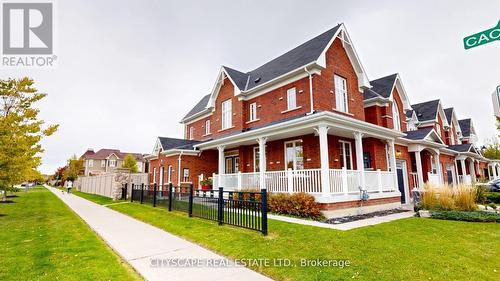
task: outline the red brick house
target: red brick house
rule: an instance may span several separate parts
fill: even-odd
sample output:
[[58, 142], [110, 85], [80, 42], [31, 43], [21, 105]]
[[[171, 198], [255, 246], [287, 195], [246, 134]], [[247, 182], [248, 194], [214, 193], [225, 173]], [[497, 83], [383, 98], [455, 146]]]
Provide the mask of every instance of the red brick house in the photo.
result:
[[360, 204], [360, 190], [367, 190], [370, 199], [364, 205], [380, 205], [393, 206], [410, 202], [410, 190], [415, 187], [422, 187], [425, 182], [456, 184], [460, 181], [468, 182], [476, 180], [476, 174], [489, 173], [488, 162], [475, 148], [471, 136], [475, 133], [471, 122], [458, 121], [453, 109], [445, 110], [439, 100], [412, 105], [399, 75], [395, 74], [370, 81], [367, 76], [344, 24], [335, 27], [253, 70], [245, 72], [222, 66], [219, 72], [211, 92], [203, 97], [181, 121], [185, 128], [184, 139], [158, 138], [152, 154], [148, 156], [151, 183], [163, 184], [171, 182], [177, 185], [192, 183], [197, 187], [200, 178], [213, 177], [214, 188], [221, 186], [227, 189], [267, 188], [269, 192], [308, 192], [327, 209], [355, 207]]

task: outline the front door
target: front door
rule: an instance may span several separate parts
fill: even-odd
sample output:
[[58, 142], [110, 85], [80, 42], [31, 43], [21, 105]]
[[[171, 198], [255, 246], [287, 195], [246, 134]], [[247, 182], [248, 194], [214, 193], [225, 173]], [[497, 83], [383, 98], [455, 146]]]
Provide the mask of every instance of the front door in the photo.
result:
[[408, 182], [404, 179], [406, 179], [406, 173], [405, 168], [406, 164], [405, 161], [397, 161], [396, 165], [397, 179], [398, 188], [401, 194], [401, 203], [404, 204], [406, 203], [406, 193], [405, 182]]
[[447, 182], [449, 185], [453, 185], [453, 166], [449, 165], [451, 166], [447, 166]]
[[227, 156], [225, 159], [225, 173], [228, 174], [237, 173], [239, 170], [239, 156]]

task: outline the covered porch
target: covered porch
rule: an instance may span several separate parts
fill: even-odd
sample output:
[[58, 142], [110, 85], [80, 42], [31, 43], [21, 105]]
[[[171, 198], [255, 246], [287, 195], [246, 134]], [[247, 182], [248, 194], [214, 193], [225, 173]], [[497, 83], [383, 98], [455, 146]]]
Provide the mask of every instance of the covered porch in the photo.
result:
[[397, 184], [397, 174], [389, 167], [396, 167], [394, 141], [401, 133], [389, 129], [377, 127], [362, 121], [332, 113], [325, 112], [306, 116], [294, 122], [285, 122], [253, 131], [249, 131], [234, 137], [219, 139], [198, 145], [200, 150], [218, 149], [218, 173], [213, 174], [213, 186], [231, 190], [266, 189], [270, 192], [285, 193], [305, 192], [313, 195], [319, 203], [330, 203], [360, 200], [360, 194], [365, 191], [369, 194], [370, 199], [401, 196]]

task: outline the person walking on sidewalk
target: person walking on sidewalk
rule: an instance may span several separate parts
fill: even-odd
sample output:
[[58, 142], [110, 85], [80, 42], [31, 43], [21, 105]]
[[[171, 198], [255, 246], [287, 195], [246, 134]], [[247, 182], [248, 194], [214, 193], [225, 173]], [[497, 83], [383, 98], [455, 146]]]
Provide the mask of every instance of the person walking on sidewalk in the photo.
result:
[[71, 190], [73, 186], [73, 182], [70, 180], [66, 182], [67, 192], [69, 195], [71, 192]]

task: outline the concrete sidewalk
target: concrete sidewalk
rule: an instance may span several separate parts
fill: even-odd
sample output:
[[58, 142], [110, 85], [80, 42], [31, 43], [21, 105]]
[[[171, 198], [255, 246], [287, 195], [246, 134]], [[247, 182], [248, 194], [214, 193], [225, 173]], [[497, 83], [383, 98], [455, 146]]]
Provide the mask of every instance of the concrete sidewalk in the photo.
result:
[[195, 244], [187, 241], [155, 227], [105, 207], [71, 194], [66, 194], [57, 189], [46, 186], [50, 190], [72, 209], [113, 249], [147, 280], [244, 280], [272, 280], [245, 267], [159, 267], [151, 266], [154, 261], [172, 259], [203, 259], [203, 261], [225, 261], [225, 258]]

